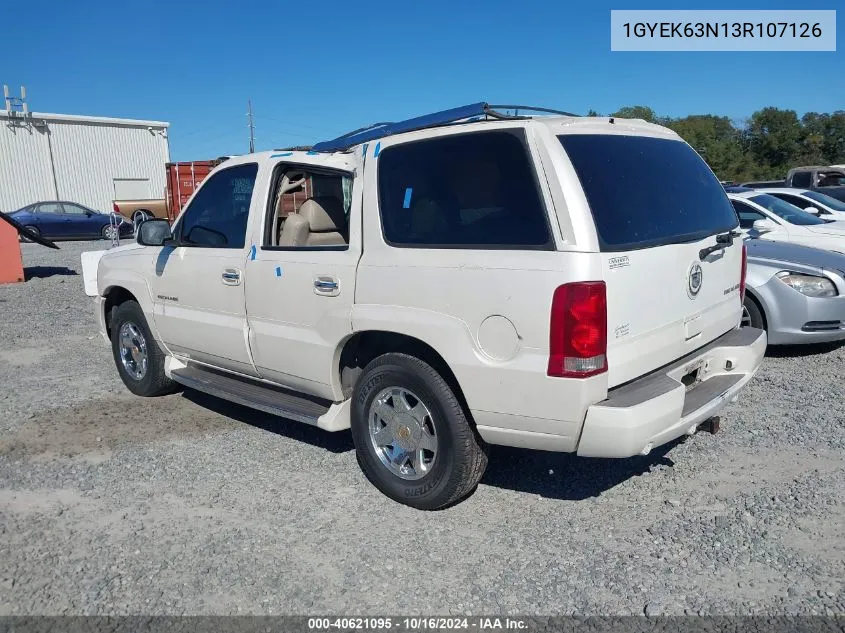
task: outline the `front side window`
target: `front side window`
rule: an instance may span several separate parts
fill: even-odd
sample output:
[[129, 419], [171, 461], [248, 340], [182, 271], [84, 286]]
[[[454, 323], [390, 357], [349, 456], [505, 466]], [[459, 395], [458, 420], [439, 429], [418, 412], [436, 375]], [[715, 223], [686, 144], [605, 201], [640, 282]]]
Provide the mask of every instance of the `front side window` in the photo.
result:
[[64, 211], [65, 214], [76, 215], [85, 215], [87, 210], [78, 205], [70, 203], [63, 203]]
[[228, 168], [215, 174], [206, 180], [183, 214], [178, 232], [180, 241], [184, 246], [197, 246], [223, 248], [244, 248], [249, 209], [258, 169], [257, 164], [251, 163]]
[[384, 149], [379, 158], [379, 202], [384, 238], [393, 246], [433, 248], [544, 249], [553, 248], [546, 211], [522, 131], [491, 131], [447, 136], [402, 144]]
[[845, 174], [833, 171], [835, 172], [821, 172], [818, 176], [819, 181], [818, 186], [821, 187], [828, 187], [845, 186]]
[[668, 244], [697, 241], [712, 235], [729, 231], [737, 226], [737, 218], [722, 186], [706, 164], [688, 144], [677, 140], [614, 134], [568, 134], [558, 137], [577, 173], [592, 213], [602, 251], [621, 251], [653, 247]]
[[751, 197], [750, 200], [778, 216], [790, 224], [799, 225], [814, 225], [825, 224], [825, 220], [819, 218], [791, 204], [771, 195], [765, 194], [761, 194], [756, 196]]
[[730, 200], [739, 218], [740, 227], [743, 229], [752, 229], [755, 221], [759, 220], [768, 219], [765, 215], [746, 204], [735, 200]]

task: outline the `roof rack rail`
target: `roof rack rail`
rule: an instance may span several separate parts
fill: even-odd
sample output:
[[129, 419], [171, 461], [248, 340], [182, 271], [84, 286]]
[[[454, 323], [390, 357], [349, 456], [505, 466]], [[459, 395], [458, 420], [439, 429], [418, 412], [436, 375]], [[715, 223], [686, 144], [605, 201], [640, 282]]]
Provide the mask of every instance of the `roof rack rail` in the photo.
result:
[[[488, 117], [498, 119], [523, 119], [531, 117], [518, 114], [519, 110], [548, 113], [569, 116], [579, 116], [572, 113], [545, 108], [517, 105], [490, 105], [484, 101], [425, 115], [398, 122], [383, 122], [360, 128], [331, 140], [316, 143], [311, 149], [316, 152], [332, 152], [345, 151], [357, 145], [386, 136], [461, 122], [467, 120], [476, 120], [480, 117]], [[515, 111], [513, 115], [501, 112], [502, 109]]]

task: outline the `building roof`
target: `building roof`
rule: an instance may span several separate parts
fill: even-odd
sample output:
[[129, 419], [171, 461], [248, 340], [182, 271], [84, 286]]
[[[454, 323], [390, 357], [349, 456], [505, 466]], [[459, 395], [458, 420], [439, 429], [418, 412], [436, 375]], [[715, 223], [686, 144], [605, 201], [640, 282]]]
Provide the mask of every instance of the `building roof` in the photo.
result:
[[22, 112], [14, 111], [11, 116], [9, 110], [0, 110], [0, 117], [11, 118], [22, 121], [26, 118], [51, 121], [103, 124], [117, 126], [169, 128], [169, 122], [117, 118], [48, 113], [32, 112], [25, 116]]

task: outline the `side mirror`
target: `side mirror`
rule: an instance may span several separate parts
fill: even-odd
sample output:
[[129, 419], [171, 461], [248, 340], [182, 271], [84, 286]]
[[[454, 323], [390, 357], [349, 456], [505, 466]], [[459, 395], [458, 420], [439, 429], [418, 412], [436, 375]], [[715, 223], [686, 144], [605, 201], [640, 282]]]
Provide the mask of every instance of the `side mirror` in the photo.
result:
[[804, 211], [811, 214], [815, 216], [819, 216], [822, 212], [817, 208], [813, 206], [809, 206], [804, 209]]
[[772, 220], [768, 219], [762, 219], [756, 220], [753, 224], [753, 229], [760, 235], [773, 231], [777, 226]]
[[138, 228], [137, 243], [146, 246], [163, 246], [166, 240], [172, 239], [171, 227], [166, 219], [150, 219], [140, 224]]

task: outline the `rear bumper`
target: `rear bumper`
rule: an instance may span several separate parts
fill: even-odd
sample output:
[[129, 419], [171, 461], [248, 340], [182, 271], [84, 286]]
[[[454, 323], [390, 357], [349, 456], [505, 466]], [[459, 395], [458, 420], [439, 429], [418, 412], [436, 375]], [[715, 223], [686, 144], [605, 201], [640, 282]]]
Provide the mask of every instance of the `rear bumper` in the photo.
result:
[[[694, 433], [699, 424], [715, 414], [744, 387], [760, 366], [767, 344], [766, 332], [753, 328], [734, 329], [704, 347], [660, 370], [609, 391], [607, 399], [588, 408], [576, 454], [584, 456], [621, 458], [646, 453], [653, 448], [689, 433]], [[698, 367], [701, 381], [688, 391], [680, 379]]]

